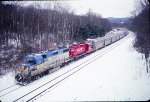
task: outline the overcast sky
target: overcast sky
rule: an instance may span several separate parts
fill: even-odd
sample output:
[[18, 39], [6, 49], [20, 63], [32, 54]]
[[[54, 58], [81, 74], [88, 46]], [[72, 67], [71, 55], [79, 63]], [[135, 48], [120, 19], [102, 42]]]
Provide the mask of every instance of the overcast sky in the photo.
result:
[[[131, 10], [132, 12], [135, 6], [135, 0], [60, 0], [62, 1], [58, 0], [57, 1], [63, 3], [61, 4], [66, 4], [70, 5], [70, 6], [75, 12], [75, 13], [79, 15], [86, 14], [89, 10], [90, 9], [95, 13], [99, 14], [103, 17], [105, 18], [108, 17], [114, 17], [118, 18], [125, 17], [130, 17], [131, 15]], [[40, 4], [45, 4], [49, 5], [49, 3], [54, 3], [55, 1], [40, 1]], [[33, 1], [26, 1], [25, 5], [27, 5], [31, 3], [32, 2], [33, 4]]]
[[103, 15], [101, 16], [103, 17], [129, 17], [131, 15], [131, 11], [134, 9], [135, 1], [136, 0], [70, 0], [65, 2], [69, 3], [70, 6], [75, 10], [76, 14], [83, 14], [87, 13], [90, 8], [93, 12]]

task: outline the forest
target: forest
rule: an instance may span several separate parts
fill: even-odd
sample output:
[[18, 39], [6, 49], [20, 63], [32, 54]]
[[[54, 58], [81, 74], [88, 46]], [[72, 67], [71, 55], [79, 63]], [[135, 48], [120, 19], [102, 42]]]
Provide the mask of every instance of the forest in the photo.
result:
[[146, 61], [147, 72], [147, 74], [150, 67], [150, 22], [149, 9], [149, 5], [150, 7], [148, 0], [144, 0], [142, 1], [136, 2], [136, 5], [134, 11], [132, 11], [132, 24], [127, 28], [129, 29], [134, 32], [135, 32], [136, 40], [135, 38], [134, 44], [135, 45], [133, 45], [136, 50], [140, 53], [143, 53]]
[[23, 2], [21, 1], [0, 1], [0, 70], [4, 69], [6, 71], [13, 70], [18, 67], [18, 64], [21, 63], [23, 56], [41, 51], [47, 50], [54, 49], [61, 45], [72, 44], [70, 43], [77, 42], [82, 42], [86, 40], [88, 38], [98, 37], [104, 36], [107, 32], [111, 30], [112, 28], [109, 21], [105, 18], [104, 17], [103, 19], [101, 15], [96, 14], [90, 10], [84, 15], [76, 15], [71, 8], [67, 5], [63, 5], [59, 2], [52, 2], [42, 8], [39, 2], [32, 2], [34, 3], [27, 5], [29, 6], [23, 6]]

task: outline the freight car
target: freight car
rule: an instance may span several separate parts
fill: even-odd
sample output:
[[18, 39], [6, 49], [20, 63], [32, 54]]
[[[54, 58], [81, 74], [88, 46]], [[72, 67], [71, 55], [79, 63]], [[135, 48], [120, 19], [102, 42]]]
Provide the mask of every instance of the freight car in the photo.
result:
[[104, 37], [100, 37], [93, 39], [87, 39], [87, 41], [85, 42], [89, 43], [90, 46], [91, 44], [92, 49], [95, 51], [100, 49], [113, 43], [118, 40], [122, 38], [126, 35], [127, 35], [127, 33], [121, 34], [123, 33], [119, 34], [116, 34], [118, 35]]

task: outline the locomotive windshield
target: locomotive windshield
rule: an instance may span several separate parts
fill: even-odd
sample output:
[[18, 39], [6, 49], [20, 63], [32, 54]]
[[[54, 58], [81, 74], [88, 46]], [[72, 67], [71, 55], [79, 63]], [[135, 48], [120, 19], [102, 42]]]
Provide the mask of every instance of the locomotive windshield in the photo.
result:
[[27, 63], [31, 64], [35, 64], [35, 60], [34, 62], [33, 58], [28, 58], [26, 62]]
[[33, 60], [30, 60], [26, 63], [35, 64]]
[[47, 57], [44, 53], [42, 56], [43, 58], [47, 58]]

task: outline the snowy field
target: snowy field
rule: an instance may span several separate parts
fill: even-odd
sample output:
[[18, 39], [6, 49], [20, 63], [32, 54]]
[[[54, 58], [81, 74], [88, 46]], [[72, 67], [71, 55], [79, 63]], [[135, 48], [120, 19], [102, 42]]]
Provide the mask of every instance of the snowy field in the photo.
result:
[[[129, 101], [140, 100], [145, 101], [150, 99], [150, 77], [146, 72], [145, 61], [146, 60], [142, 59], [142, 55], [138, 53], [132, 48], [132, 44], [134, 39], [134, 37], [131, 33], [121, 40], [88, 56], [78, 61], [74, 62], [67, 66], [57, 71], [31, 83], [29, 85], [21, 87], [21, 88], [16, 91], [15, 91], [10, 94], [3, 96], [5, 97], [0, 97], [0, 100], [2, 100], [2, 102], [9, 102], [14, 100], [31, 91], [42, 84], [43, 84], [70, 69], [79, 64], [90, 58], [98, 53], [103, 51], [103, 50], [107, 49], [111, 46], [115, 45], [117, 43], [121, 43], [121, 44], [106, 54], [102, 56], [98, 59], [71, 76], [58, 84], [51, 89], [46, 91], [45, 93], [37, 97], [35, 101], [39, 102], [56, 101]], [[14, 81], [14, 76], [12, 73], [8, 73], [10, 74], [0, 77], [0, 90], [7, 88], [7, 87], [15, 84]]]

